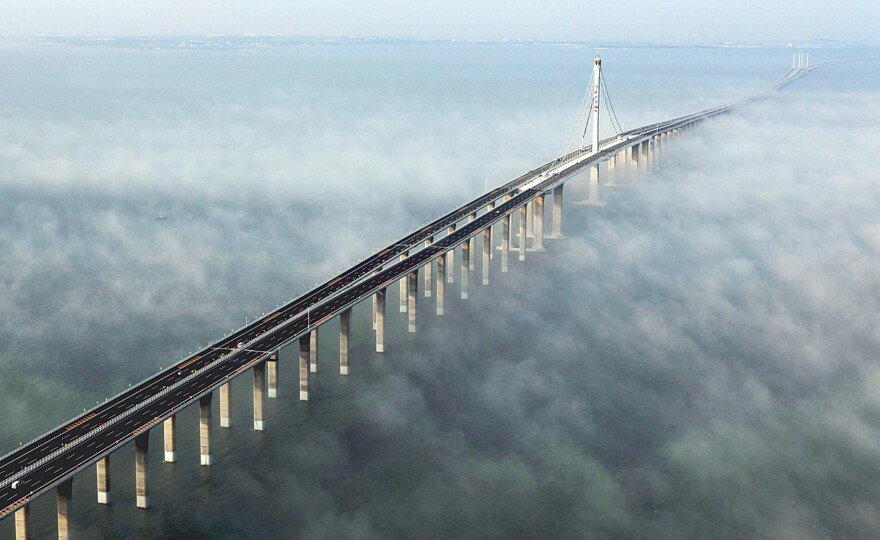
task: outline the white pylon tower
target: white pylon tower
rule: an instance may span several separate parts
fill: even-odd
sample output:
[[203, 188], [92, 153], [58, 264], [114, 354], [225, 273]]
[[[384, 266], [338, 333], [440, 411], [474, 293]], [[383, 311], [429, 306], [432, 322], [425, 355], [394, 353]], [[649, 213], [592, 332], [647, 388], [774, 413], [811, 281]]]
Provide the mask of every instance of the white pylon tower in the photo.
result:
[[[602, 68], [602, 62], [597, 48], [590, 80], [585, 87], [582, 100], [570, 132], [564, 143], [558, 159], [560, 162], [569, 157], [582, 154], [589, 148], [590, 153], [597, 152], [600, 140], [600, 128], [603, 124], [600, 120], [601, 114], [608, 114], [609, 125], [618, 134], [622, 132], [620, 123], [616, 116], [610, 97]], [[604, 102], [605, 107], [601, 108], [600, 102]]]
[[592, 127], [592, 152], [595, 153], [599, 150], [599, 116], [601, 64], [601, 59], [597, 50], [594, 62], [593, 77], [594, 85], [593, 92], [592, 115], [593, 124]]
[[[597, 49], [594, 61], [594, 66], [592, 78], [593, 84], [593, 94], [591, 106], [588, 116], [588, 123], [592, 118], [592, 140], [591, 153], [595, 154], [600, 150], [599, 146], [600, 140], [600, 107], [602, 80], [601, 59]], [[599, 199], [599, 164], [597, 163], [590, 166], [587, 188], [587, 199], [574, 204], [597, 206], [604, 206], [606, 203]], [[585, 126], [585, 134], [589, 126]]]

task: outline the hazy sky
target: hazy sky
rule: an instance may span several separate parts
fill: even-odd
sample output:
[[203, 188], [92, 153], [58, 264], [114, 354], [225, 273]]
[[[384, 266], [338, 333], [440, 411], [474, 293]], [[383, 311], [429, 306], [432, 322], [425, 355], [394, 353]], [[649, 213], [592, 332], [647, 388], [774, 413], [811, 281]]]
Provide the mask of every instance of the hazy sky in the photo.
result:
[[248, 1], [240, 0], [130, 0], [123, 2], [104, 0], [4, 0], [0, 2], [0, 34], [238, 34], [247, 33], [289, 35], [389, 35], [428, 38], [493, 38], [609, 40], [722, 40], [828, 38], [844, 40], [876, 40], [876, 21], [880, 19], [880, 3], [863, 0], [838, 0], [829, 10], [829, 3], [812, 0], [795, 3], [788, 0], [742, 1], [708, 3], [702, 0], [633, 0], [624, 4], [605, 0], [587, 3], [571, 0], [555, 1], [549, 9], [546, 2], [534, 0], [505, 1], [425, 0], [416, 3], [396, 0], [375, 0], [369, 3], [351, 0]]

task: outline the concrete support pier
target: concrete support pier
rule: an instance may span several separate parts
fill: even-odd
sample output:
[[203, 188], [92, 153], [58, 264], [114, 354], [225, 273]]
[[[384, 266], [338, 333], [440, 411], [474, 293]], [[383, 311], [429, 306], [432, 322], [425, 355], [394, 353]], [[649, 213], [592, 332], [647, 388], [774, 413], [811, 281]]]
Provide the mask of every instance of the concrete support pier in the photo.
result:
[[418, 268], [409, 273], [407, 277], [408, 289], [408, 333], [416, 333], [416, 314], [418, 295]]
[[227, 428], [231, 427], [231, 392], [230, 383], [227, 383], [221, 386], [219, 390], [220, 402], [220, 428]]
[[615, 186], [617, 185], [615, 181], [616, 173], [616, 168], [617, 156], [616, 154], [609, 157], [607, 161], [607, 172], [605, 182], [605, 186]]
[[[399, 310], [401, 313], [405, 313], [407, 309], [407, 288], [406, 277], [404, 277], [399, 280]], [[407, 251], [399, 256], [399, 261], [405, 260], [408, 256], [409, 252]]]
[[175, 434], [176, 424], [176, 416], [171, 416], [163, 422], [164, 436], [164, 462], [172, 463], [176, 461], [176, 446], [175, 442], [176, 438]]
[[[448, 251], [446, 255], [447, 259], [447, 283], [452, 284], [455, 282], [455, 248], [453, 248]], [[456, 225], [454, 224], [447, 227], [447, 236], [453, 234], [456, 229]]]
[[56, 489], [57, 525], [58, 527], [58, 540], [69, 540], [70, 536], [69, 525], [69, 516], [71, 507], [72, 489], [72, 483], [73, 479], [71, 478], [58, 485]]
[[[474, 255], [476, 252], [476, 237], [474, 236], [469, 239], [469, 252], [471, 256], [469, 262], [469, 271], [472, 272], [475, 270], [475, 264]], [[476, 212], [469, 214], [468, 221], [469, 223], [475, 221], [477, 217], [477, 213]]]
[[145, 431], [135, 438], [136, 499], [136, 507], [145, 509], [149, 507], [149, 493], [147, 476], [148, 468], [149, 431]]
[[587, 200], [575, 204], [594, 206], [605, 206], [606, 203], [600, 200], [599, 189], [599, 164], [595, 164], [590, 167], [589, 174]]
[[30, 516], [29, 505], [24, 505], [15, 511], [15, 522], [16, 540], [29, 540], [31, 536], [30, 533]]
[[[494, 240], [495, 236], [494, 229], [494, 225], [490, 225], [488, 229], [489, 231], [490, 259], [494, 259], [495, 250], [494, 247], [495, 245]], [[495, 206], [495, 201], [491, 201], [487, 205], [486, 213], [490, 213], [494, 210]]]
[[[374, 293], [372, 299], [373, 312], [372, 321], [372, 327], [374, 331], [376, 328], [376, 307], [377, 309], [376, 301], [377, 303], [376, 293]], [[373, 271], [374, 276], [380, 273], [382, 269], [380, 267]]]
[[491, 234], [491, 226], [490, 226], [483, 230], [482, 241], [483, 252], [482, 263], [482, 285], [489, 285], [489, 279], [490, 261], [492, 249]]
[[271, 399], [277, 398], [278, 367], [278, 352], [271, 354], [267, 360], [266, 364], [267, 376], [267, 397]]
[[502, 218], [502, 238], [501, 249], [502, 253], [501, 262], [502, 267], [501, 269], [502, 273], [508, 273], [508, 266], [510, 246], [511, 236], [511, 214], [509, 213]]
[[533, 219], [534, 223], [533, 228], [533, 244], [531, 250], [537, 252], [541, 252], [545, 251], [543, 244], [543, 228], [544, 206], [544, 195], [542, 194], [536, 197], [533, 203]]
[[657, 167], [658, 149], [658, 138], [655, 134], [650, 140], [649, 150], [650, 156], [650, 165], [649, 170], [652, 172], [656, 171]]
[[256, 362], [253, 368], [253, 429], [257, 431], [262, 431], [264, 427], [263, 420], [263, 408], [265, 381], [266, 361]]
[[298, 356], [299, 378], [299, 399], [302, 401], [308, 401], [309, 397], [310, 357], [310, 333], [299, 337], [299, 352]]
[[627, 148], [627, 151], [629, 155], [629, 178], [631, 182], [635, 180], [639, 169], [639, 145], [637, 144]]
[[349, 355], [351, 339], [351, 307], [340, 314], [340, 328], [339, 343], [340, 365], [340, 374], [345, 375], [349, 375]]
[[642, 178], [646, 175], [649, 170], [649, 142], [650, 141], [646, 140], [641, 142], [641, 146], [639, 162], [639, 177]]
[[376, 352], [384, 352], [384, 341], [385, 319], [385, 311], [386, 289], [384, 288], [375, 293], [376, 305], [376, 324], [375, 328]]
[[315, 327], [310, 333], [310, 373], [317, 373], [318, 367], [318, 349], [319, 329]]
[[444, 315], [444, 289], [446, 278], [446, 255], [444, 254], [437, 258], [437, 271], [438, 269], [437, 284], [436, 315]]
[[562, 231], [563, 195], [563, 190], [564, 184], [561, 184], [553, 190], [552, 234], [548, 237], [554, 239], [559, 239], [563, 237]]
[[212, 464], [211, 441], [212, 408], [211, 406], [213, 393], [211, 392], [199, 399], [199, 409], [200, 413], [199, 417], [200, 435], [200, 462], [202, 466], [209, 466]]
[[470, 248], [470, 239], [464, 241], [461, 245], [462, 252], [461, 263], [461, 299], [468, 299], [468, 276], [469, 270]]
[[527, 209], [525, 205], [520, 207], [519, 212], [519, 229], [520, 233], [519, 250], [519, 260], [524, 262], [526, 251], [526, 238], [527, 216]]
[[534, 201], [529, 201], [526, 205], [526, 238], [532, 238], [534, 234]]
[[660, 161], [660, 165], [662, 168], [666, 160], [665, 155], [668, 143], [669, 133], [664, 131], [661, 135], [660, 140], [661, 156]]
[[[424, 297], [431, 297], [433, 289], [433, 262], [429, 262], [424, 265]], [[427, 238], [424, 243], [424, 247], [426, 248], [432, 245], [433, 241], [433, 237]]]
[[96, 464], [97, 494], [97, 500], [99, 504], [110, 504], [110, 456], [108, 455], [98, 460]]

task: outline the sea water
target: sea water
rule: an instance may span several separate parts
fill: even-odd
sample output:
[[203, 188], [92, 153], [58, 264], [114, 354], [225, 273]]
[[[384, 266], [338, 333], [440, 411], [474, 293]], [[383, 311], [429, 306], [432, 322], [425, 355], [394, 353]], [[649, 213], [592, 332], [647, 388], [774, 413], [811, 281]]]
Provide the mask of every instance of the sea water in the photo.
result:
[[[458, 300], [458, 283], [446, 286], [446, 315], [434, 316], [434, 298], [419, 298], [418, 333], [407, 334], [394, 286], [388, 294], [385, 354], [374, 354], [368, 301], [354, 310], [350, 376], [338, 375], [338, 321], [321, 326], [319, 364], [308, 403], [298, 401], [295, 351], [281, 352], [279, 398], [266, 401], [263, 433], [251, 430], [251, 375], [232, 382], [232, 428], [213, 427], [214, 465], [199, 467], [196, 409], [178, 414], [177, 464], [162, 464], [161, 433], [154, 429], [150, 459], [150, 510], [135, 509], [131, 446], [112, 454], [112, 505], [96, 505], [93, 466], [74, 479], [72, 530], [78, 538], [351, 538], [618, 538], [865, 537], [880, 519], [877, 340], [878, 160], [880, 73], [877, 62], [846, 64], [817, 71], [762, 103], [708, 123], [670, 144], [659, 171], [624, 190], [601, 190], [606, 208], [572, 205], [587, 194], [581, 179], [566, 184], [565, 237], [503, 274], [495, 256], [488, 288], [472, 278], [469, 300]], [[552, 158], [562, 151], [588, 84], [595, 50], [578, 44], [320, 41], [194, 50], [189, 42], [4, 42], [0, 59], [0, 453], [34, 437], [301, 293], [453, 207]], [[791, 68], [793, 49], [778, 47], [632, 47], [601, 49], [606, 87], [624, 130], [731, 101], [759, 90]], [[48, 494], [31, 503], [36, 537], [54, 535], [54, 497]], [[870, 46], [810, 50], [813, 62], [877, 54]], [[12, 519], [0, 523], [0, 536], [12, 535]], [[614, 134], [609, 118], [601, 118], [603, 136]]]

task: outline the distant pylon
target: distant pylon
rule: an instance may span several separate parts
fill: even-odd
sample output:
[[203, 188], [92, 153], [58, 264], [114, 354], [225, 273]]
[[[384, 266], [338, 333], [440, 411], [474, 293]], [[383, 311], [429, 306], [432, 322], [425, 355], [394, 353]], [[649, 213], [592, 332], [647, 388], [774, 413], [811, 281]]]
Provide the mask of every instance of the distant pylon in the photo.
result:
[[593, 94], [592, 115], [593, 122], [592, 131], [592, 153], [598, 152], [599, 148], [599, 118], [600, 88], [601, 66], [601, 59], [597, 50], [594, 62], [593, 78], [594, 84]]

